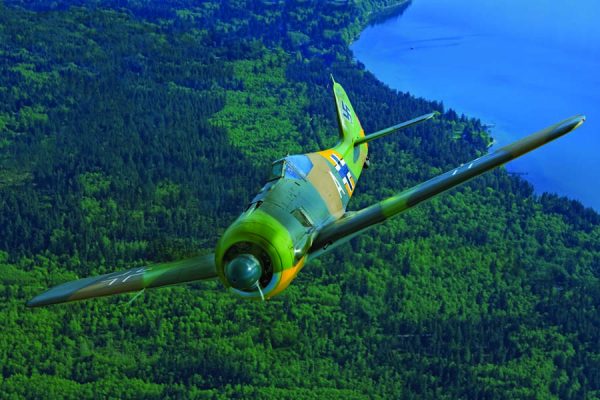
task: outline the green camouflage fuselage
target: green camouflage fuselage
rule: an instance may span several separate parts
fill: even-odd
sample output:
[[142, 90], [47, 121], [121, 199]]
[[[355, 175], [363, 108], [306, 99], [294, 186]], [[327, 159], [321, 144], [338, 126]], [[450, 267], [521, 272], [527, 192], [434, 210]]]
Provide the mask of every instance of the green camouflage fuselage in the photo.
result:
[[340, 133], [340, 141], [334, 148], [314, 153], [289, 156], [274, 162], [269, 180], [238, 219], [227, 229], [218, 243], [215, 256], [217, 272], [224, 285], [243, 297], [260, 299], [261, 295], [257, 288], [241, 290], [232, 287], [226, 276], [225, 265], [241, 254], [253, 254], [262, 264], [261, 288], [266, 299], [283, 291], [291, 282], [303, 266], [314, 241], [322, 227], [326, 226], [343, 216], [367, 158], [368, 147], [366, 143], [355, 146], [355, 141], [364, 136], [364, 132], [343, 88], [334, 82], [334, 90]]

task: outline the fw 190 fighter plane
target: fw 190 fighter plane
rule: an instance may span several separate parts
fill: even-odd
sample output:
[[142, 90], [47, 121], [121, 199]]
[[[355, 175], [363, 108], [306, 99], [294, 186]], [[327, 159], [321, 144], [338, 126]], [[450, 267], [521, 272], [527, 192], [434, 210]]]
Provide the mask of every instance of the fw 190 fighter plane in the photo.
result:
[[434, 117], [435, 113], [427, 114], [366, 136], [343, 87], [333, 80], [333, 89], [336, 106], [340, 140], [334, 148], [312, 153], [288, 156], [273, 162], [269, 179], [247, 208], [224, 233], [218, 242], [215, 253], [180, 261], [152, 265], [69, 282], [55, 287], [29, 301], [27, 306], [34, 307], [134, 291], [191, 281], [217, 278], [236, 295], [251, 299], [268, 299], [284, 291], [307, 262], [395, 215], [463, 182], [512, 160], [579, 127], [586, 120], [583, 115], [574, 116], [465, 164], [380, 202], [356, 212], [345, 212], [364, 167], [368, 166], [368, 142]]

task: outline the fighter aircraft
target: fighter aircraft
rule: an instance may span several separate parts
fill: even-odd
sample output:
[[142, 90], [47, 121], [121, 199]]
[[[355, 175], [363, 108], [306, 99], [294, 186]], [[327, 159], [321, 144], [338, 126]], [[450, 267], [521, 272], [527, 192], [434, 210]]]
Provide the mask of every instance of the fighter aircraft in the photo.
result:
[[179, 261], [146, 266], [65, 283], [42, 293], [27, 303], [30, 308], [128, 292], [192, 281], [218, 278], [231, 292], [248, 299], [267, 299], [279, 294], [287, 288], [306, 263], [378, 224], [428, 199], [541, 146], [579, 127], [586, 120], [584, 115], [574, 116], [449, 171], [382, 201], [355, 212], [345, 211], [363, 170], [369, 165], [368, 142], [432, 118], [436, 113], [427, 114], [371, 134], [366, 135], [343, 87], [332, 79], [339, 131], [339, 142], [332, 148], [312, 153], [286, 156], [272, 163], [270, 176], [266, 183], [237, 219], [227, 229], [219, 240], [214, 253]]

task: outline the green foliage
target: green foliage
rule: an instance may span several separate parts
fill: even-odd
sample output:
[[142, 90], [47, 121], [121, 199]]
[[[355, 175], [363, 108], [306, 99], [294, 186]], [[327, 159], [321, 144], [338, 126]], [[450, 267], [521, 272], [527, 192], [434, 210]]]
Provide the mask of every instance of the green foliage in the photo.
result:
[[328, 73], [344, 85], [365, 128], [371, 132], [434, 110], [442, 112], [440, 119], [377, 141], [370, 146], [372, 166], [360, 181], [352, 206], [358, 209], [484, 153], [490, 140], [480, 122], [443, 109], [442, 105], [391, 90], [353, 61], [347, 45], [374, 15], [397, 1], [180, 1], [171, 3], [128, 1], [0, 2], [0, 330], [0, 398], [139, 398], [256, 399], [523, 398], [598, 398], [600, 394], [600, 281], [600, 217], [574, 201], [552, 195], [534, 196], [528, 183], [498, 170], [403, 214], [306, 267], [287, 291], [266, 303], [244, 301], [224, 292], [217, 282], [204, 282], [147, 292], [127, 306], [128, 295], [36, 310], [25, 309], [24, 302], [46, 288], [85, 275], [140, 265], [149, 260], [175, 259], [209, 249], [266, 177], [268, 162], [289, 153], [314, 151], [331, 145], [338, 139]]
[[286, 82], [286, 68], [290, 58], [283, 52], [272, 52], [263, 47], [264, 55], [259, 59], [237, 61], [233, 63], [234, 76], [240, 81], [240, 89], [226, 91], [225, 107], [214, 115], [211, 121], [215, 125], [226, 129], [233, 145], [246, 155], [255, 165], [265, 168], [269, 162], [282, 157], [282, 155], [302, 152], [301, 144], [307, 141], [299, 139], [300, 134], [296, 127], [307, 118], [303, 113], [303, 107], [309, 102], [304, 95], [303, 85]]

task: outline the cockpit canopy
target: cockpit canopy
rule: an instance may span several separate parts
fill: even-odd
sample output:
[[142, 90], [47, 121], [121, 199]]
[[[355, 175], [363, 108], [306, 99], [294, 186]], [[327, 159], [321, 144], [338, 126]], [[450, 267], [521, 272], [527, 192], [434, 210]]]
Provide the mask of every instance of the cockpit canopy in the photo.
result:
[[290, 179], [305, 179], [312, 168], [312, 163], [306, 155], [293, 155], [277, 160], [272, 163], [270, 175], [268, 181], [273, 181], [283, 177]]
[[270, 177], [269, 175], [268, 181], [271, 181], [276, 180], [284, 176], [286, 167], [286, 159], [280, 159], [273, 162], [271, 168]]

